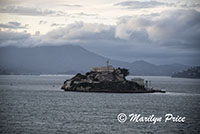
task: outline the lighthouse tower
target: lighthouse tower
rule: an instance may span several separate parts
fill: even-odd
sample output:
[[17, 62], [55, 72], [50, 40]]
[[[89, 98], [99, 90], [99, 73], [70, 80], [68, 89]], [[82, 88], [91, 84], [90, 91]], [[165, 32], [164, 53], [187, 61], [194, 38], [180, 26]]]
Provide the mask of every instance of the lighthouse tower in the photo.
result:
[[107, 66], [107, 70], [109, 73], [109, 60], [107, 60], [106, 65], [107, 63], [106, 68]]

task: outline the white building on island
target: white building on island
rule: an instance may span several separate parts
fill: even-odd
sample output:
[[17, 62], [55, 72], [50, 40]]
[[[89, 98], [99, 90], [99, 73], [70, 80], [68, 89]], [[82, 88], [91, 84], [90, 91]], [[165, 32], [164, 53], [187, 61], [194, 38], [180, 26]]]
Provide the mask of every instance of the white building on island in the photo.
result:
[[109, 61], [108, 59], [107, 64], [106, 66], [97, 67], [93, 67], [92, 70], [92, 71], [97, 72], [113, 72], [115, 69], [113, 66], [109, 65]]

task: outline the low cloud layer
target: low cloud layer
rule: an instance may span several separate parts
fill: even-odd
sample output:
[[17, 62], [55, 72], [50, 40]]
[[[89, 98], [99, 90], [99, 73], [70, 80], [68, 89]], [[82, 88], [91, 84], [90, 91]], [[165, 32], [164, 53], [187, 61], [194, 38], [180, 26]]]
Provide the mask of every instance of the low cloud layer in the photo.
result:
[[93, 24], [81, 22], [77, 22], [73, 24], [71, 24], [63, 28], [59, 28], [51, 31], [47, 33], [44, 37], [46, 39], [60, 40], [71, 41], [77, 41], [81, 43], [82, 42], [88, 42], [91, 40], [114, 40], [114, 29], [112, 28], [113, 26], [106, 25], [100, 24]]
[[26, 42], [23, 42], [30, 39], [30, 35], [26, 33], [13, 32], [5, 31], [0, 31], [0, 42], [1, 46], [9, 46], [7, 45], [12, 46], [12, 45], [17, 46], [23, 46], [24, 43]]

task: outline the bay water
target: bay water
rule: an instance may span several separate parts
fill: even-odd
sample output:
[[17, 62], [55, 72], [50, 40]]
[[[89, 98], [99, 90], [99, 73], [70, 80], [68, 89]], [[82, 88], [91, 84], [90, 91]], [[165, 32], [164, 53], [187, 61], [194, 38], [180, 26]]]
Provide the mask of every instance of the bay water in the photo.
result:
[[[135, 94], [111, 93], [95, 93], [73, 92], [65, 92], [60, 89], [64, 81], [72, 77], [72, 75], [0, 75], [0, 133], [7, 134], [60, 134], [64, 133], [69, 134], [78, 133], [113, 134], [123, 133], [132, 134], [147, 134], [164, 133], [173, 134], [179, 133], [196, 134], [200, 133], [200, 79], [189, 79], [153, 76], [140, 76], [146, 80], [151, 80], [151, 86], [160, 89], [165, 89], [167, 93], [139, 93]], [[163, 121], [154, 123], [146, 121], [130, 121], [129, 114], [137, 114], [143, 117], [148, 117], [153, 115], [155, 117], [161, 117]], [[165, 114], [170, 114], [176, 117], [185, 117], [185, 122], [173, 122], [172, 120], [165, 122]], [[126, 121], [122, 123], [117, 118], [119, 113], [124, 113], [127, 117]], [[126, 79], [131, 79], [137, 76], [130, 76]]]

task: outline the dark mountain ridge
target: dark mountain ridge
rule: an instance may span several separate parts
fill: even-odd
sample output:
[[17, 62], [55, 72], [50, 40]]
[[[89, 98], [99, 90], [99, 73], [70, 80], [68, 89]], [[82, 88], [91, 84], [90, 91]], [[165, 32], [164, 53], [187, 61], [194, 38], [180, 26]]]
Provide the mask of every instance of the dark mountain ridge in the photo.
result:
[[[74, 74], [79, 72], [82, 73], [89, 71], [94, 66], [105, 66], [106, 62], [109, 59], [89, 51], [80, 46], [68, 45], [63, 46], [43, 46], [31, 48], [22, 48], [10, 46], [8, 47], [0, 47], [0, 74]], [[184, 65], [178, 64], [160, 65], [156, 65], [143, 61], [136, 61], [132, 63], [125, 62], [116, 60], [110, 60], [110, 64], [111, 64], [115, 67], [124, 67], [129, 69], [130, 74], [137, 75], [160, 75], [171, 76], [175, 72], [184, 70], [189, 67]]]

